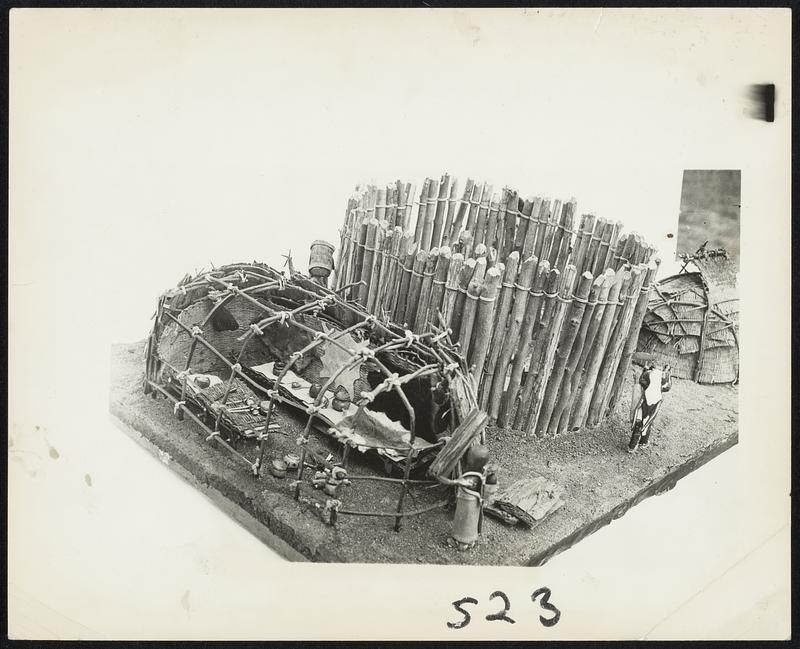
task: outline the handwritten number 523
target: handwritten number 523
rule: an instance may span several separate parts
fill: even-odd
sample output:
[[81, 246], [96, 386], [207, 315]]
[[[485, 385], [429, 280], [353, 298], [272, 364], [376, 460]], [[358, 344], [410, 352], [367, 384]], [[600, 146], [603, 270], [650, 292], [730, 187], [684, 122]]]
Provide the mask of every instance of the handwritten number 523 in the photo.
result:
[[[539, 599], [540, 608], [553, 614], [551, 617], [538, 616], [543, 626], [549, 627], [553, 626], [559, 621], [561, 613], [549, 600], [551, 593], [550, 588], [542, 587], [532, 593], [531, 598], [535, 604]], [[467, 604], [477, 605], [479, 601], [471, 597], [465, 597], [452, 603], [453, 607], [464, 617], [460, 621], [446, 623], [449, 628], [460, 629], [468, 625], [471, 620], [471, 615], [463, 606]], [[510, 601], [503, 591], [495, 591], [490, 595], [489, 599], [501, 598], [505, 606], [501, 611], [486, 615], [485, 620], [490, 621], [501, 620], [512, 624], [516, 621], [507, 615], [510, 610]]]

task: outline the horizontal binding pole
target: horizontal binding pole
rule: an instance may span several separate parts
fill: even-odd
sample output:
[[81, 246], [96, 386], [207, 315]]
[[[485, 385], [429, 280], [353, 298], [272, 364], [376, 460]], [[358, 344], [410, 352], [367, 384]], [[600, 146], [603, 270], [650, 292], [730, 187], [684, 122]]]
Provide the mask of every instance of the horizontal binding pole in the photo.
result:
[[429, 480], [412, 480], [414, 479], [405, 480], [401, 478], [395, 478], [379, 476], [359, 475], [348, 475], [347, 480], [368, 480], [389, 482], [413, 484], [432, 485], [440, 485], [439, 481]]
[[390, 512], [374, 512], [339, 509], [336, 514], [343, 515], [365, 516], [372, 517], [383, 517], [394, 518], [418, 515], [437, 509], [442, 508], [448, 505], [451, 500], [445, 499], [426, 507], [414, 510], [410, 510], [399, 512], [394, 511]]

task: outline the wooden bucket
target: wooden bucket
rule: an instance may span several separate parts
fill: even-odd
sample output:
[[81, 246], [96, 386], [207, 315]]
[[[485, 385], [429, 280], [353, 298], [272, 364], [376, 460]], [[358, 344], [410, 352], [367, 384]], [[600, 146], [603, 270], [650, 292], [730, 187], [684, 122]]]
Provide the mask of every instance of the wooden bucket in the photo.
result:
[[310, 275], [315, 276], [328, 277], [333, 269], [333, 255], [335, 248], [333, 245], [323, 240], [315, 240], [311, 245], [310, 249], [309, 268]]

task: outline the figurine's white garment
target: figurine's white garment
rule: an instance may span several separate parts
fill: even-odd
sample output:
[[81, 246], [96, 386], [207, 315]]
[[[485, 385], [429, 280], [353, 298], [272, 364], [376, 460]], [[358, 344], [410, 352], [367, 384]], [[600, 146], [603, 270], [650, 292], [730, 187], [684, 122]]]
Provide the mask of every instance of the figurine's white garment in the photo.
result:
[[648, 388], [645, 391], [645, 395], [646, 403], [651, 406], [654, 405], [660, 401], [662, 397], [662, 393], [661, 389], [662, 385], [662, 370], [658, 369], [654, 369], [650, 371], [650, 379]]

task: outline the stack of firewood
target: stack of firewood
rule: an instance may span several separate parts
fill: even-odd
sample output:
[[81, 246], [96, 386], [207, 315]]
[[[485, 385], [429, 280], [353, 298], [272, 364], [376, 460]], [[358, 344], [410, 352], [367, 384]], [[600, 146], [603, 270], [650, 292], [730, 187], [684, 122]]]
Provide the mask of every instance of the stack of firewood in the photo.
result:
[[578, 217], [576, 202], [534, 197], [526, 200], [510, 187], [495, 193], [491, 185], [468, 179], [459, 199], [458, 183], [446, 173], [440, 180], [425, 179], [417, 202], [413, 185], [399, 181], [385, 187], [367, 186], [348, 200], [332, 287], [384, 320], [394, 320], [417, 334], [444, 325], [468, 362], [482, 406], [494, 423], [541, 434], [594, 426], [615, 406], [635, 345], [658, 264], [654, 248], [634, 233], [622, 234], [622, 224], [587, 214]]

